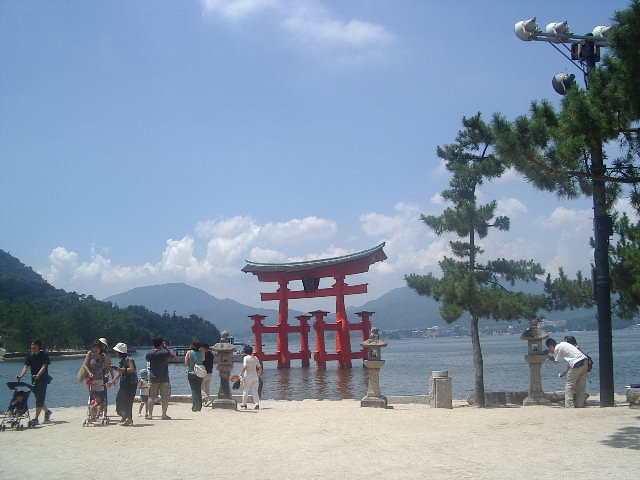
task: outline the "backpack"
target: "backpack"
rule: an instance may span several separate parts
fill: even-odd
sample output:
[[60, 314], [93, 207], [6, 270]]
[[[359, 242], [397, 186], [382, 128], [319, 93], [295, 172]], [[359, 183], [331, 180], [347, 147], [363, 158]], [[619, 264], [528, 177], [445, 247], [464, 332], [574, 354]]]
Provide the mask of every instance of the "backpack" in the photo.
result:
[[593, 361], [591, 357], [587, 354], [585, 354], [587, 362], [587, 372], [591, 372], [593, 367]]

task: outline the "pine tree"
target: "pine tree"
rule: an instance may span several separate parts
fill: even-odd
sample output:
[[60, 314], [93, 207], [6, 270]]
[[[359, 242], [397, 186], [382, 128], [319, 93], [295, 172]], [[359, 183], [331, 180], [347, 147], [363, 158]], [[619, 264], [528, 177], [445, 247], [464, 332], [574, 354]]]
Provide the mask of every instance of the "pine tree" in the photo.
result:
[[493, 135], [479, 113], [471, 118], [463, 118], [464, 129], [460, 131], [454, 143], [437, 149], [437, 155], [444, 160], [447, 169], [452, 175], [449, 189], [442, 191], [442, 197], [451, 204], [440, 216], [421, 216], [421, 220], [438, 235], [454, 232], [461, 240], [449, 242], [454, 258], [446, 258], [439, 263], [443, 274], [438, 278], [431, 274], [424, 275], [410, 274], [405, 277], [407, 285], [421, 295], [429, 296], [440, 302], [440, 313], [447, 322], [454, 322], [465, 312], [469, 312], [471, 319], [471, 333], [475, 374], [475, 391], [476, 403], [480, 408], [485, 406], [483, 363], [478, 324], [480, 318], [492, 318], [496, 320], [528, 319], [534, 317], [545, 301], [544, 295], [529, 295], [519, 292], [510, 292], [499, 282], [512, 284], [517, 280], [532, 281], [544, 273], [540, 265], [530, 260], [508, 260], [503, 258], [480, 263], [479, 259], [484, 252], [477, 241], [486, 238], [491, 227], [504, 231], [509, 229], [510, 223], [508, 216], [496, 216], [497, 201], [482, 205], [477, 202], [477, 189], [486, 180], [499, 177], [506, 168], [492, 153]]

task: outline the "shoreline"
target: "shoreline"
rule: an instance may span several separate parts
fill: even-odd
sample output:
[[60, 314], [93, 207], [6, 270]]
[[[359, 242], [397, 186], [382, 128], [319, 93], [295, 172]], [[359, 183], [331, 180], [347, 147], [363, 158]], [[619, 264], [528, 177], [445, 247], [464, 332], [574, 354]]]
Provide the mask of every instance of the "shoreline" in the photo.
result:
[[[5, 455], [0, 465], [0, 478], [24, 477], [26, 458], [29, 464], [29, 471], [46, 472], [49, 479], [85, 479], [97, 446], [107, 452], [104, 469], [111, 478], [126, 478], [136, 472], [180, 478], [196, 475], [230, 475], [243, 478], [290, 479], [400, 478], [405, 479], [476, 479], [493, 478], [528, 479], [556, 469], [568, 469], [575, 478], [634, 478], [640, 465], [638, 411], [623, 405], [599, 409], [595, 396], [584, 409], [567, 409], [556, 406], [503, 406], [480, 409], [467, 405], [465, 400], [455, 400], [453, 409], [436, 409], [420, 403], [399, 403], [387, 409], [361, 408], [359, 400], [265, 400], [259, 410], [231, 410], [204, 408], [201, 412], [192, 412], [188, 403], [172, 402], [167, 410], [172, 420], [147, 420], [137, 417], [138, 406], [134, 405], [134, 426], [124, 428], [114, 423], [106, 427], [82, 427], [86, 407], [55, 408], [51, 422], [21, 432], [9, 431], [0, 433], [0, 448], [20, 454]], [[570, 427], [571, 441], [562, 441], [564, 429]], [[111, 419], [116, 411], [110, 406]]]

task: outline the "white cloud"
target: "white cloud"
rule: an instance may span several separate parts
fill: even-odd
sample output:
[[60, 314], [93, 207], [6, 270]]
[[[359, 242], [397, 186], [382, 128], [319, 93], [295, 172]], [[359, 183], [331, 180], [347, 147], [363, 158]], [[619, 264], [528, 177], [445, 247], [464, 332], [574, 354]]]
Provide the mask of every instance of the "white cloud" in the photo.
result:
[[537, 249], [545, 259], [541, 261], [547, 273], [556, 275], [560, 266], [571, 276], [579, 270], [584, 273], [588, 271], [593, 255], [589, 244], [589, 240], [593, 226], [591, 209], [577, 210], [562, 206], [554, 209], [550, 215], [537, 218], [532, 223], [534, 227], [540, 231]]
[[[261, 225], [247, 215], [233, 218], [201, 221], [196, 224], [195, 229], [198, 238], [206, 241], [206, 252], [202, 259], [195, 255], [197, 240], [188, 235], [178, 239], [169, 239], [159, 261], [136, 266], [117, 265], [105, 255], [97, 254], [92, 248], [89, 261], [80, 262], [78, 254], [63, 247], [54, 248], [49, 257], [49, 267], [40, 273], [57, 287], [83, 292], [88, 292], [100, 298], [139, 286], [170, 282], [184, 282], [204, 289], [218, 296], [250, 295], [250, 291], [243, 291], [238, 285], [245, 285], [244, 275], [240, 271], [246, 259], [270, 263], [296, 261], [297, 257], [281, 253], [302, 246], [312, 248], [314, 244], [325, 243], [337, 234], [338, 228], [335, 221], [312, 216], [280, 222], [272, 222]], [[301, 259], [321, 258], [346, 254], [349, 250], [333, 247], [309, 255]], [[246, 297], [240, 301], [251, 302]]]
[[237, 20], [272, 9], [280, 7], [281, 2], [278, 0], [201, 0], [205, 14], [218, 14], [227, 19]]
[[579, 231], [586, 231], [592, 227], [592, 210], [588, 209], [582, 210], [578, 210], [567, 208], [562, 206], [554, 209], [549, 216], [537, 218], [534, 223], [539, 227], [546, 230], [559, 228], [566, 229], [573, 229]]
[[430, 202], [435, 205], [443, 205], [445, 201], [444, 198], [440, 192], [436, 193], [430, 198]]
[[515, 198], [508, 198], [510, 199], [498, 200], [497, 205], [496, 216], [507, 216], [513, 218], [517, 216], [521, 213], [526, 213], [528, 210], [526, 206], [519, 200]]
[[[47, 268], [41, 274], [57, 287], [93, 295], [100, 298], [140, 286], [172, 282], [184, 282], [209, 292], [221, 298], [232, 298], [248, 305], [269, 306], [261, 303], [258, 294], [261, 288], [253, 276], [241, 273], [245, 259], [268, 263], [282, 263], [336, 257], [362, 250], [384, 241], [388, 260], [374, 264], [362, 279], [350, 279], [351, 284], [361, 282], [369, 284], [369, 294], [347, 298], [350, 305], [360, 305], [404, 284], [404, 275], [411, 273], [440, 275], [438, 263], [446, 256], [451, 256], [449, 241], [456, 239], [455, 235], [435, 236], [419, 219], [423, 205], [399, 202], [388, 212], [366, 212], [359, 217], [361, 231], [343, 236], [335, 220], [311, 216], [261, 224], [248, 216], [200, 221], [195, 227], [196, 236], [186, 235], [178, 239], [168, 239], [164, 250], [157, 255], [158, 260], [133, 266], [119, 264], [102, 248], [100, 255], [91, 249], [88, 261], [82, 261], [79, 254], [61, 246], [52, 250]], [[549, 273], [556, 274], [559, 266], [572, 276], [577, 270], [588, 271], [592, 255], [588, 241], [591, 231], [591, 209], [578, 210], [560, 206], [547, 215], [528, 222], [523, 218], [527, 208], [517, 199], [506, 199], [501, 204], [503, 211], [520, 214], [518, 232], [493, 232], [481, 245], [485, 252], [480, 261], [487, 258], [532, 259], [541, 263]], [[303, 307], [330, 309], [332, 300], [321, 300]]]
[[226, 20], [236, 22], [248, 19], [259, 14], [270, 14], [270, 19], [299, 46], [318, 52], [332, 52], [332, 59], [342, 61], [366, 60], [375, 57], [394, 41], [394, 37], [384, 26], [359, 19], [342, 20], [335, 17], [331, 11], [318, 0], [201, 0], [205, 14], [217, 15]]
[[506, 183], [516, 181], [522, 181], [522, 176], [518, 173], [516, 169], [512, 167], [510, 167], [499, 177], [491, 180], [493, 183], [498, 184]]
[[286, 222], [270, 223], [265, 224], [261, 232], [261, 237], [270, 242], [303, 242], [315, 239], [324, 239], [332, 237], [337, 232], [338, 228], [336, 222], [331, 220], [311, 216], [303, 219], [293, 219]]
[[623, 197], [618, 199], [612, 208], [621, 215], [625, 212], [631, 221], [636, 221], [640, 220], [640, 218], [636, 212], [636, 210], [632, 207], [628, 197]]
[[355, 19], [344, 21], [333, 18], [330, 12], [318, 2], [308, 1], [296, 3], [288, 12], [283, 22], [283, 26], [300, 40], [321, 48], [330, 48], [336, 46], [347, 46], [357, 48], [368, 48], [372, 46], [385, 45], [393, 40], [393, 37], [383, 26]]

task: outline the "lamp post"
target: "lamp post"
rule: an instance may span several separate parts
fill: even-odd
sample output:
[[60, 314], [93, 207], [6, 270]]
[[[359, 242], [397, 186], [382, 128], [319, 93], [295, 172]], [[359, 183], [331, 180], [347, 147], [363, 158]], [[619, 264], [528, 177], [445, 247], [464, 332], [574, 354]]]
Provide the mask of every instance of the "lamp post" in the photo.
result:
[[[609, 238], [613, 233], [611, 218], [608, 214], [605, 201], [605, 184], [602, 176], [607, 172], [603, 160], [602, 141], [593, 139], [590, 144], [592, 182], [593, 190], [592, 194], [594, 215], [594, 267], [592, 275], [598, 322], [600, 398], [600, 407], [614, 406], [614, 384], [611, 315], [610, 282], [608, 254], [609, 246]], [[567, 22], [549, 23], [543, 33], [534, 18], [517, 22], [514, 27], [516, 36], [524, 41], [542, 41], [547, 42], [578, 67], [584, 73], [585, 87], [589, 88], [588, 75], [600, 59], [600, 46], [607, 46], [607, 35], [609, 27], [597, 25], [589, 35], [577, 35], [572, 33]], [[569, 75], [557, 74], [552, 83], [556, 91], [562, 94], [573, 80]], [[570, 55], [557, 46], [562, 45]]]

